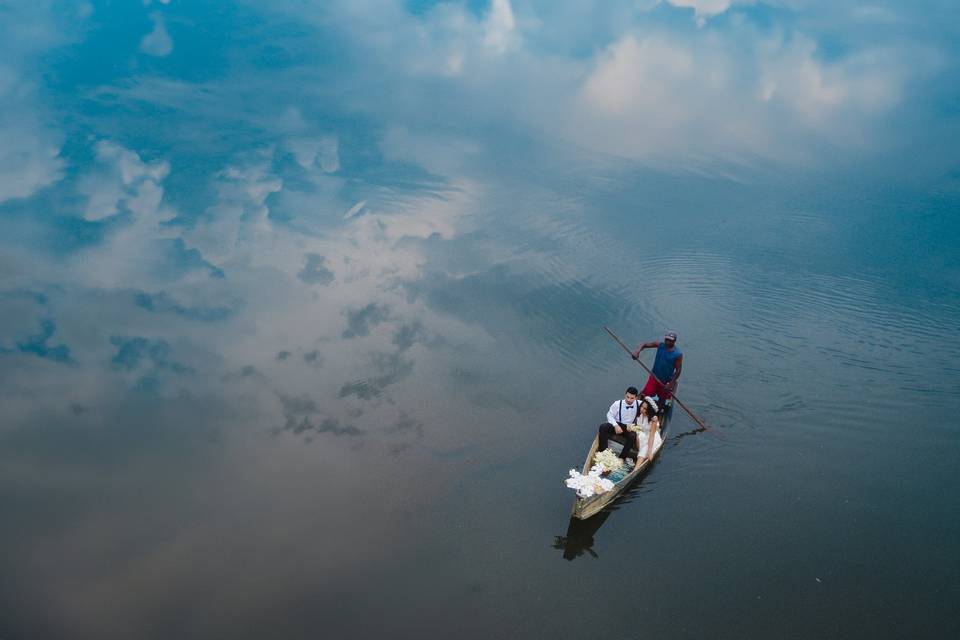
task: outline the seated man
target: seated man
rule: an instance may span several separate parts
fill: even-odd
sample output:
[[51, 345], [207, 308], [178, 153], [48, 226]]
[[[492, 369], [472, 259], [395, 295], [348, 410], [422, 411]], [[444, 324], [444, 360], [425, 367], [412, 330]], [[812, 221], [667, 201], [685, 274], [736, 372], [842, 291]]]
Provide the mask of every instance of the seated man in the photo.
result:
[[[602, 451], [608, 448], [609, 438], [615, 435], [625, 434], [629, 425], [636, 425], [638, 416], [638, 391], [635, 387], [631, 386], [626, 389], [624, 398], [613, 402], [607, 414], [607, 421], [601, 424], [598, 429], [598, 436], [599, 442], [598, 451]], [[631, 445], [625, 445], [620, 454], [620, 458], [626, 458]], [[631, 442], [631, 439], [623, 442]]]

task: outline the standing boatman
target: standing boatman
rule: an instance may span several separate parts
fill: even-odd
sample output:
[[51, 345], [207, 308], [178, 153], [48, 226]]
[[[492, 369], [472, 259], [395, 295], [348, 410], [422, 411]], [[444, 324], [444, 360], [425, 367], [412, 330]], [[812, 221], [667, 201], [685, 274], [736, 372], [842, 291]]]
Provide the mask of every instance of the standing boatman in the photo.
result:
[[675, 331], [668, 331], [660, 343], [654, 341], [641, 344], [631, 355], [635, 359], [639, 359], [640, 352], [647, 348], [656, 348], [657, 352], [652, 370], [652, 374], [648, 379], [641, 393], [642, 397], [656, 395], [662, 400], [671, 398], [675, 390], [682, 368], [683, 353], [676, 346], [677, 335]]

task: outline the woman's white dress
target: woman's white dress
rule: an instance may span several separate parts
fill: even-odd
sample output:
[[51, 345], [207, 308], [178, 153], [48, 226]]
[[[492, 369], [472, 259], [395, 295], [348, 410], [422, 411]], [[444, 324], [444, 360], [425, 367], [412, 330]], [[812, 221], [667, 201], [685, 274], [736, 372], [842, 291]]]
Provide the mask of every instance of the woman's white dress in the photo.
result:
[[[649, 437], [650, 425], [649, 421], [646, 416], [641, 415], [638, 419], [638, 425], [629, 425], [629, 431], [639, 433], [640, 439], [638, 450], [638, 454], [642, 457], [646, 457], [647, 453], [647, 445]], [[651, 455], [657, 451], [663, 443], [659, 428], [654, 437], [653, 447]]]

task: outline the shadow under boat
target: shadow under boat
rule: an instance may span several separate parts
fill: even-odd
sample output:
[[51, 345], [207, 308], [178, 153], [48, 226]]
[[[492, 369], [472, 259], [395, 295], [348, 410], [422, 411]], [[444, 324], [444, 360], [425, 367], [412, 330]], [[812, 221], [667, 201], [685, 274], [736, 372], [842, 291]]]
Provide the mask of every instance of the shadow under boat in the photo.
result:
[[566, 534], [562, 536], [555, 536], [552, 547], [563, 551], [563, 558], [570, 561], [583, 556], [588, 555], [596, 559], [598, 555], [593, 549], [597, 532], [614, 512], [634, 501], [642, 493], [643, 485], [638, 481], [649, 474], [651, 470], [657, 466], [660, 458], [656, 458], [648, 468], [643, 471], [641, 477], [622, 492], [616, 501], [608, 505], [595, 515], [583, 520], [571, 516]]
[[[583, 520], [571, 517], [566, 534], [561, 536], [555, 536], [552, 547], [563, 552], [563, 559], [570, 561], [588, 555], [595, 559], [600, 557], [593, 549], [597, 532], [606, 522], [613, 512], [633, 502], [642, 492], [644, 486], [639, 479], [626, 488], [617, 500], [608, 505], [601, 511], [593, 517]], [[668, 441], [664, 443], [664, 447], [673, 447], [683, 438], [704, 433], [705, 429], [699, 427], [689, 431], [681, 432], [671, 436]], [[646, 476], [660, 463], [659, 455], [643, 473], [642, 477]]]

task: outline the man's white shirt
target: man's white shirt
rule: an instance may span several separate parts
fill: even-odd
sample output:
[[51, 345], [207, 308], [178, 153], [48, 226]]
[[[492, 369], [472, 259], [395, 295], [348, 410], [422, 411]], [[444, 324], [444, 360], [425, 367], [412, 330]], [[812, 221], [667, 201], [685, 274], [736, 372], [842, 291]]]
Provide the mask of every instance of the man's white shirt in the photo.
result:
[[610, 408], [607, 415], [607, 420], [611, 425], [618, 426], [618, 423], [631, 424], [634, 422], [639, 405], [639, 400], [635, 400], [632, 405], [628, 405], [626, 400], [621, 399], [613, 403]]

